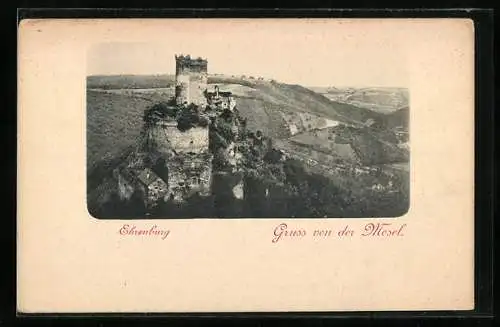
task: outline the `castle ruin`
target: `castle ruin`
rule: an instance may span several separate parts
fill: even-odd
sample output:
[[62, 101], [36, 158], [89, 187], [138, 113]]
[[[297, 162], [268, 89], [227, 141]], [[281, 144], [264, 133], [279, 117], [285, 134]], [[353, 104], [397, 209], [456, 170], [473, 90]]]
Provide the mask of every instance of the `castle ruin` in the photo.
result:
[[188, 105], [192, 103], [198, 106], [214, 105], [220, 109], [225, 109], [234, 110], [236, 103], [231, 92], [219, 91], [218, 86], [214, 86], [214, 92], [208, 91], [208, 61], [200, 57], [194, 59], [189, 55], [175, 55], [176, 64], [175, 85], [175, 101], [177, 105]]
[[[148, 120], [144, 127], [143, 155], [149, 158], [147, 163], [136, 154], [136, 162], [129, 160], [126, 168], [116, 172], [119, 188], [120, 198], [130, 198], [132, 193], [138, 190], [144, 197], [146, 208], [154, 208], [158, 202], [172, 202], [181, 203], [194, 194], [204, 197], [212, 195], [213, 168], [212, 164], [214, 157], [210, 145], [210, 133], [211, 129], [217, 130], [217, 118], [221, 117], [226, 123], [233, 124], [232, 128], [233, 134], [237, 135], [237, 126], [228, 116], [232, 116], [236, 103], [232, 96], [231, 92], [221, 92], [216, 85], [213, 92], [209, 92], [207, 88], [208, 81], [207, 60], [201, 58], [193, 59], [189, 56], [176, 55], [175, 106], [171, 105], [153, 112], [154, 119]], [[222, 152], [228, 163], [234, 169], [241, 156], [236, 149], [234, 142], [230, 142]], [[206, 124], [190, 124], [188, 128], [181, 128], [179, 117], [184, 114], [189, 117], [197, 116], [196, 120], [206, 120]]]

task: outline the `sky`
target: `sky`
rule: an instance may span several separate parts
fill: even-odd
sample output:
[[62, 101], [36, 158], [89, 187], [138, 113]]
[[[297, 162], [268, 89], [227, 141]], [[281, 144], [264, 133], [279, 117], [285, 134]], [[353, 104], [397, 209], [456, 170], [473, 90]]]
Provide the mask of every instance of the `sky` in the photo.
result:
[[244, 75], [258, 77], [271, 78], [281, 82], [299, 84], [309, 86], [381, 86], [404, 87], [408, 81], [405, 48], [392, 33], [383, 33], [370, 22], [365, 24], [319, 20], [282, 21], [276, 20], [208, 21], [187, 22], [180, 20], [155, 29], [157, 35], [144, 41], [139, 37], [122, 38], [104, 43], [96, 44], [89, 50], [87, 60], [87, 71], [89, 75], [139, 74], [175, 74], [175, 54], [189, 54], [193, 57], [200, 56], [208, 60], [208, 70], [210, 74]]

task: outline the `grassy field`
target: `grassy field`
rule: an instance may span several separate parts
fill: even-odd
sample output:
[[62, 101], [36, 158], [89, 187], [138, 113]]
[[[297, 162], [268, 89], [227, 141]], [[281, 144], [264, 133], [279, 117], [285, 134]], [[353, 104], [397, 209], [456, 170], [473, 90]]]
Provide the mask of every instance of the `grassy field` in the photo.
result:
[[107, 94], [102, 92], [88, 91], [87, 94], [87, 158], [88, 162], [87, 166], [91, 168], [100, 160], [111, 158], [125, 148], [136, 143], [142, 127], [142, 116], [145, 109], [152, 104], [154, 100], [143, 97], [129, 96], [118, 94]]
[[250, 98], [236, 98], [238, 111], [242, 117], [247, 119], [247, 125], [249, 129], [255, 131], [259, 130], [266, 136], [274, 138], [281, 138], [289, 136], [288, 128], [283, 118], [280, 114], [280, 106], [260, 99]]

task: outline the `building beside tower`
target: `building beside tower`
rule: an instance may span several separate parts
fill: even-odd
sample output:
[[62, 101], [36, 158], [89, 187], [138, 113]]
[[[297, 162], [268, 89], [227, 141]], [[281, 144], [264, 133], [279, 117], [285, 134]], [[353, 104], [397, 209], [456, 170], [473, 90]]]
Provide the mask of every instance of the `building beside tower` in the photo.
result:
[[208, 104], [213, 105], [217, 108], [222, 110], [227, 109], [233, 111], [236, 105], [236, 102], [233, 97], [231, 92], [225, 91], [219, 91], [219, 87], [216, 85], [213, 92], [208, 91], [206, 92], [206, 96]]

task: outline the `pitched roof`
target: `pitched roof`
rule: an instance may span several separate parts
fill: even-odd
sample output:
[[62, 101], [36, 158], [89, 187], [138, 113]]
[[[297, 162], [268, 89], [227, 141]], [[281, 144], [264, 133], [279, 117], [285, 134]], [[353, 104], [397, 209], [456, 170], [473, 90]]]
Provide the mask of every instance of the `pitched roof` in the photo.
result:
[[[232, 96], [232, 92], [226, 91], [219, 91], [219, 96], [224, 97], [228, 97]], [[216, 94], [216, 92], [207, 92], [207, 96], [210, 97], [214, 97]]]
[[150, 185], [158, 179], [159, 179], [158, 175], [148, 168], [146, 168], [144, 169], [138, 173], [137, 177], [141, 183], [142, 182], [144, 185], [148, 186]]

